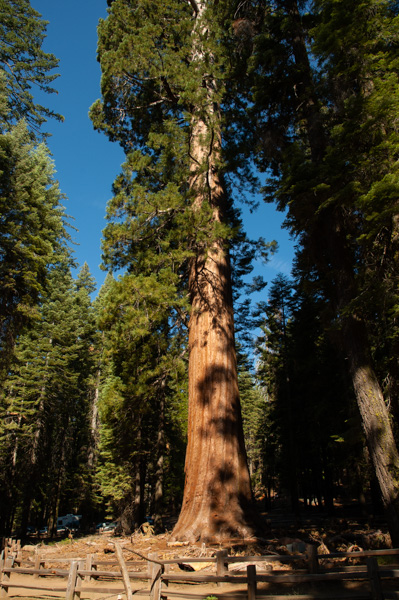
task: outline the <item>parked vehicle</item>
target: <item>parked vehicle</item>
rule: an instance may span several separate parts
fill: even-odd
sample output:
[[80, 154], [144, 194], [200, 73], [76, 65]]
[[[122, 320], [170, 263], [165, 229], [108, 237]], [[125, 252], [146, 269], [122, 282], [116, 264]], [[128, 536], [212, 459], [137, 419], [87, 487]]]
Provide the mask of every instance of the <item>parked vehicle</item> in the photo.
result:
[[27, 527], [26, 533], [29, 534], [36, 534], [36, 527], [29, 525]]
[[112, 531], [117, 527], [118, 523], [119, 522], [113, 521], [115, 522], [103, 522], [99, 523], [96, 525], [96, 529], [98, 532], [111, 531]]
[[80, 521], [83, 515], [66, 514], [68, 515], [58, 517], [57, 522], [57, 532], [61, 532], [67, 530], [65, 529], [69, 529], [72, 531], [77, 531], [80, 527]]

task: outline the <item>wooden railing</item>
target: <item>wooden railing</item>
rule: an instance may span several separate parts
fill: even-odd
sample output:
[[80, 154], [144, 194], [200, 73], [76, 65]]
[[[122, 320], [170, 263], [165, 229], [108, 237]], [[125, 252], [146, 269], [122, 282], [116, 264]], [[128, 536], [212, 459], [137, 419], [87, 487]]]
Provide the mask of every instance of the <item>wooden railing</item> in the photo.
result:
[[[306, 553], [294, 555], [230, 556], [222, 550], [212, 557], [184, 557], [162, 560], [154, 553], [144, 557], [133, 550], [125, 549], [131, 555], [139, 555], [142, 560], [125, 560], [121, 546], [115, 541], [115, 559], [98, 561], [90, 553], [86, 557], [66, 558], [41, 557], [39, 550], [36, 554], [33, 567], [22, 566], [22, 556], [20, 544], [8, 545], [4, 548], [0, 562], [0, 599], [8, 599], [17, 589], [35, 593], [39, 591], [72, 600], [104, 594], [125, 597], [130, 600], [135, 596], [157, 600], [170, 598], [199, 599], [206, 598], [206, 594], [196, 594], [192, 584], [218, 584], [216, 591], [208, 594], [221, 600], [269, 598], [284, 600], [295, 591], [294, 600], [314, 600], [318, 598], [384, 600], [399, 599], [399, 568], [380, 566], [377, 561], [383, 557], [399, 557], [399, 549], [318, 555], [315, 546], [308, 545]], [[349, 593], [346, 589], [334, 590], [333, 597], [325, 588], [335, 582], [343, 584], [349, 582], [362, 582], [361, 589]], [[173, 572], [171, 566], [179, 564], [181, 568], [188, 569], [201, 562], [210, 564], [211, 571]], [[293, 564], [292, 570], [270, 569], [271, 563], [276, 562]], [[364, 564], [342, 565], [336, 559], [354, 559]], [[233, 572], [233, 565], [238, 562], [247, 566], [243, 573]], [[225, 591], [223, 584], [233, 584], [241, 589]], [[263, 582], [273, 586], [272, 597], [270, 590], [260, 589]], [[16, 575], [29, 575], [22, 581]], [[327, 558], [329, 563], [328, 568], [323, 564]], [[305, 587], [300, 594], [297, 586]]]

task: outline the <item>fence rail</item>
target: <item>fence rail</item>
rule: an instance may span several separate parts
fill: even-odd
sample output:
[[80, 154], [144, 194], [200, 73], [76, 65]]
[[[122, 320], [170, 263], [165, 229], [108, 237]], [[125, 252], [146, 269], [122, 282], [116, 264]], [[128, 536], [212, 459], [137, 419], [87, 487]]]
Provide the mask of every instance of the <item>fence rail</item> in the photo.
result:
[[[115, 560], [96, 560], [91, 553], [85, 557], [67, 558], [55, 558], [36, 555], [33, 567], [22, 566], [21, 546], [19, 542], [7, 541], [0, 560], [0, 600], [5, 600], [25, 590], [32, 593], [41, 592], [70, 600], [97, 597], [102, 594], [113, 595], [132, 600], [133, 596], [156, 600], [171, 598], [182, 598], [189, 600], [204, 599], [207, 595], [195, 593], [195, 584], [216, 584], [217, 589], [207, 594], [221, 600], [254, 600], [262, 598], [288, 600], [295, 593], [294, 600], [314, 600], [318, 599], [341, 600], [351, 599], [362, 600], [399, 600], [399, 565], [390, 567], [378, 564], [378, 557], [399, 557], [399, 549], [340, 553], [318, 555], [316, 547], [308, 544], [306, 553], [297, 555], [229, 556], [226, 551], [218, 551], [214, 557], [182, 557], [163, 560], [154, 552], [140, 561], [125, 559], [121, 546], [115, 541]], [[198, 563], [207, 563], [212, 571], [172, 572], [172, 565], [178, 565], [186, 569]], [[290, 571], [280, 569], [270, 570], [271, 564], [277, 562], [298, 564]], [[336, 559], [355, 558], [365, 563], [359, 565], [340, 565]], [[239, 562], [247, 566], [242, 574], [229, 570], [229, 566]], [[344, 589], [348, 582], [362, 584], [356, 591]], [[225, 590], [222, 584], [230, 584], [241, 588]], [[47, 565], [66, 564], [69, 568], [54, 568]], [[332, 592], [327, 587], [332, 584], [342, 584]], [[268, 584], [269, 589], [265, 588], [260, 584]], [[126, 548], [132, 554], [140, 554]], [[328, 568], [324, 563], [328, 558]], [[297, 588], [305, 585], [305, 590]]]

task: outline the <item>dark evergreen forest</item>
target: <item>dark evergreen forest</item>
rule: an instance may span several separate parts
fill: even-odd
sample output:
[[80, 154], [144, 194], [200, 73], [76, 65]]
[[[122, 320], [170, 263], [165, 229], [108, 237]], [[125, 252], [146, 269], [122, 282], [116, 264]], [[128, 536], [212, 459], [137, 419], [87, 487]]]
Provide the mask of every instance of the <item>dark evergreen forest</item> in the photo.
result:
[[[28, 527], [48, 527], [49, 535], [56, 535], [57, 516], [70, 513], [82, 515], [81, 527], [87, 529], [105, 518], [116, 520], [124, 534], [134, 531], [151, 515], [156, 532], [177, 519], [176, 539], [221, 539], [258, 532], [258, 515], [279, 506], [292, 513], [317, 510], [333, 515], [338, 505], [355, 504], [364, 516], [384, 513], [394, 546], [399, 547], [399, 327], [399, 228], [399, 8], [394, 0], [133, 0], [108, 0], [108, 17], [99, 23], [97, 53], [102, 72], [101, 97], [89, 108], [93, 127], [124, 148], [126, 158], [106, 209], [107, 225], [103, 233], [103, 265], [108, 274], [99, 291], [86, 265], [76, 266], [70, 236], [71, 227], [46, 143], [46, 122], [63, 117], [50, 110], [58, 60], [42, 50], [47, 21], [25, 0], [0, 0], [0, 535], [25, 534]], [[275, 242], [249, 239], [242, 225], [240, 203], [254, 204], [254, 196], [286, 213], [285, 225], [297, 245], [292, 278], [281, 274], [269, 283], [251, 275], [254, 258], [270, 259]], [[47, 108], [35, 102], [37, 89], [49, 92]]]

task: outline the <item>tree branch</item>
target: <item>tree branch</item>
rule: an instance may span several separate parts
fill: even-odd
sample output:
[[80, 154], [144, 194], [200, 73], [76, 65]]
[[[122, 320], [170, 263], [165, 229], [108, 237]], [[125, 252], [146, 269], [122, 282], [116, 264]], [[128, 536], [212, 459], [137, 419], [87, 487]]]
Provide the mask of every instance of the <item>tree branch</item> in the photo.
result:
[[199, 10], [196, 0], [188, 0], [191, 5], [192, 6], [194, 11], [196, 14], [197, 15], [199, 11]]

